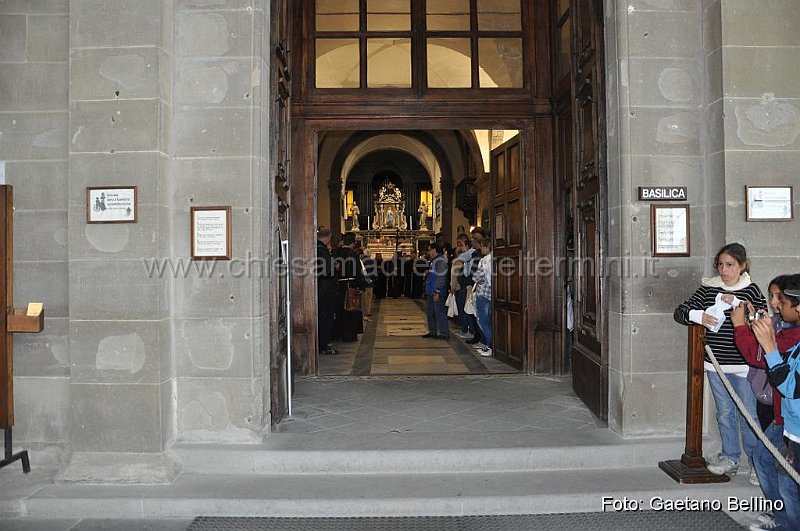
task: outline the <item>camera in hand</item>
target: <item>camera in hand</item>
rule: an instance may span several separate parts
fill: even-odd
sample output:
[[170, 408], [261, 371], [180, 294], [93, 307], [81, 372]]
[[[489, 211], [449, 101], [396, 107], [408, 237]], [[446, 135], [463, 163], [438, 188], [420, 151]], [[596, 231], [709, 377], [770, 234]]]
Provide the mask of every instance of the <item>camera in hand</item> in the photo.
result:
[[759, 310], [755, 311], [755, 313], [750, 313], [749, 309], [746, 305], [745, 308], [745, 314], [750, 322], [760, 320], [763, 315]]

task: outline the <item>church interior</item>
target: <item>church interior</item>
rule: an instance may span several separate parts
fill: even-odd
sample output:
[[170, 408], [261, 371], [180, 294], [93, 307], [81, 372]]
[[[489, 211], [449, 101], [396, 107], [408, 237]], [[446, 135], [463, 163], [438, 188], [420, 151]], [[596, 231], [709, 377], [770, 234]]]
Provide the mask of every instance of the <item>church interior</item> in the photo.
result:
[[[517, 373], [518, 369], [493, 357], [480, 356], [477, 347], [458, 334], [458, 317], [450, 317], [451, 340], [444, 343], [418, 337], [427, 333], [425, 300], [422, 285], [427, 264], [425, 253], [433, 242], [443, 244], [452, 262], [457, 237], [480, 226], [492, 238], [493, 209], [490, 164], [492, 150], [519, 135], [517, 130], [470, 130], [428, 131], [330, 131], [320, 135], [319, 146], [317, 225], [331, 228], [333, 236], [331, 246], [336, 247], [343, 234], [351, 230], [356, 236], [356, 247], [364, 251], [365, 257], [386, 265], [376, 279], [377, 285], [362, 295], [372, 299], [362, 312], [364, 325], [356, 343], [335, 342], [319, 357], [319, 375], [493, 374], [498, 373]], [[324, 355], [332, 351], [339, 355]]]

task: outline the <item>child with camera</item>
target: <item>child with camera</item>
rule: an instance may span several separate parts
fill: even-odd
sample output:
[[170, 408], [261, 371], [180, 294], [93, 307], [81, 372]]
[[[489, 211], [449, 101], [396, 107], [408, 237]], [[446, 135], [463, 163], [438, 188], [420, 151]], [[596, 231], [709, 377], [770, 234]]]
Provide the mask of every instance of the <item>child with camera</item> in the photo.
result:
[[[783, 275], [772, 280], [769, 286], [769, 304], [773, 311], [771, 318], [763, 312], [758, 312], [750, 304], [742, 305], [731, 312], [731, 319], [734, 325], [736, 344], [745, 359], [754, 367], [767, 368], [766, 353], [757, 340], [752, 326], [762, 319], [770, 319], [777, 347], [780, 352], [789, 352], [793, 346], [800, 342], [800, 313], [797, 309], [800, 304], [800, 299], [787, 295], [785, 291], [800, 290], [800, 275]], [[753, 531], [777, 529], [797, 529], [800, 521], [800, 490], [795, 482], [785, 474], [780, 474], [778, 470], [779, 466], [771, 452], [762, 444], [758, 444], [753, 451], [753, 465], [763, 492], [766, 499], [774, 501], [781, 499], [784, 509], [771, 515], [760, 515], [760, 522], [749, 527]], [[764, 433], [773, 445], [778, 448], [783, 447], [784, 420], [781, 414], [781, 396], [777, 391], [771, 394], [774, 417], [774, 421], [764, 429]]]

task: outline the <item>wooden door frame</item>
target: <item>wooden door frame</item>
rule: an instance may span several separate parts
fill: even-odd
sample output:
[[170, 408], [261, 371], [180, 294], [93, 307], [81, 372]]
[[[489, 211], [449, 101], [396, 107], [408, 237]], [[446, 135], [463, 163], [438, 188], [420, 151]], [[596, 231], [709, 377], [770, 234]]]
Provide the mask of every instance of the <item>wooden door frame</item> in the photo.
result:
[[[292, 117], [292, 161], [290, 179], [291, 200], [290, 205], [290, 259], [313, 260], [315, 254], [318, 192], [317, 145], [319, 132], [337, 130], [407, 130], [518, 129], [522, 137], [522, 166], [526, 248], [526, 256], [535, 263], [536, 258], [547, 258], [553, 266], [557, 263], [555, 237], [558, 204], [555, 199], [553, 137], [553, 117], [550, 113], [514, 118], [499, 118], [485, 113], [472, 115], [424, 116], [420, 115], [344, 118], [340, 115], [324, 118], [308, 118], [298, 114]], [[556, 275], [539, 276], [525, 274], [527, 349], [523, 370], [528, 373], [552, 373], [557, 358], [560, 354], [560, 321], [556, 306]], [[318, 360], [316, 352], [317, 328], [316, 279], [311, 275], [295, 275], [292, 279], [292, 325], [293, 364], [303, 373], [313, 375], [318, 374]]]

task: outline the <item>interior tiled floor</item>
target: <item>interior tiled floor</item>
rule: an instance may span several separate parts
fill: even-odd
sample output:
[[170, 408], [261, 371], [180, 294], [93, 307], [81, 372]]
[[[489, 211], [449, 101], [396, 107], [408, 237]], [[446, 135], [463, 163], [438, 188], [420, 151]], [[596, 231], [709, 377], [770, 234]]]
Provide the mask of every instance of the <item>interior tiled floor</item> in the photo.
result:
[[372, 321], [366, 321], [363, 334], [359, 335], [359, 341], [354, 343], [333, 342], [340, 354], [319, 356], [319, 375], [348, 375], [359, 376], [384, 375], [494, 374], [517, 373], [516, 369], [492, 357], [480, 357], [476, 349], [457, 338], [458, 326], [451, 320], [451, 339], [447, 341], [419, 337], [427, 332], [424, 301], [406, 298], [390, 299], [374, 300], [372, 311]]
[[607, 424], [593, 416], [573, 392], [569, 378], [516, 375], [484, 375], [480, 376], [332, 377], [302, 378], [296, 381], [292, 416], [285, 418], [275, 429], [280, 432], [386, 433], [443, 432], [463, 431], [484, 433], [528, 430], [559, 431], [607, 429]]

